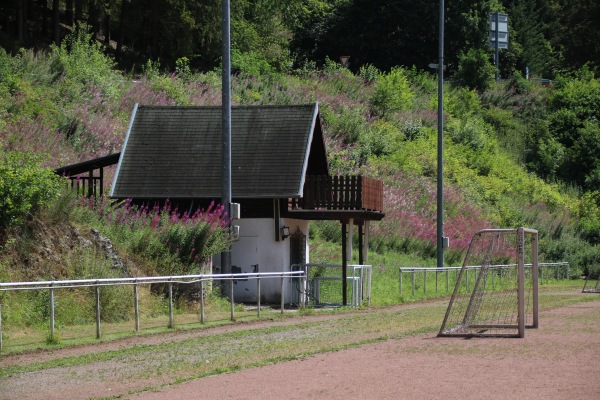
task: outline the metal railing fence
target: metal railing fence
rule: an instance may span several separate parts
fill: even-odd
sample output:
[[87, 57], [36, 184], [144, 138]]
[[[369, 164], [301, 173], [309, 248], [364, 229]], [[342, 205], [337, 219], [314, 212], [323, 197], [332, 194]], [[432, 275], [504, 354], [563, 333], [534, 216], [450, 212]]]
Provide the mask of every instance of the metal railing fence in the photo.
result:
[[[334, 306], [341, 305], [342, 301], [342, 264], [308, 263], [306, 264], [296, 264], [292, 265], [292, 270], [301, 270], [305, 272], [306, 280], [300, 283], [297, 287], [297, 293], [298, 297], [295, 299], [298, 304], [306, 306], [311, 305], [316, 307], [325, 306]], [[359, 307], [364, 303], [368, 306], [371, 301], [372, 269], [371, 265], [348, 264], [347, 267], [347, 288], [350, 301], [350, 306]]]
[[[0, 292], [34, 290], [40, 291], [49, 290], [49, 339], [53, 340], [55, 336], [55, 292], [62, 289], [80, 288], [89, 287], [94, 288], [95, 300], [96, 338], [101, 339], [101, 318], [102, 314], [100, 298], [100, 288], [108, 286], [133, 286], [135, 325], [135, 331], [140, 332], [139, 294], [138, 289], [139, 285], [166, 284], [168, 288], [169, 328], [174, 328], [173, 284], [199, 284], [200, 300], [200, 323], [205, 324], [205, 282], [219, 281], [256, 280], [257, 286], [257, 316], [261, 317], [261, 281], [265, 279], [281, 279], [281, 296], [280, 311], [284, 313], [285, 279], [298, 279], [303, 285], [306, 278], [305, 271], [300, 271], [279, 272], [188, 275], [149, 277], [125, 278], [110, 278], [22, 282], [0, 282]], [[230, 312], [232, 322], [234, 319], [234, 284], [229, 284], [231, 305]], [[2, 316], [2, 305], [0, 301], [0, 353], [2, 349], [3, 343]]]
[[[428, 289], [428, 280], [432, 281], [429, 286], [435, 285], [435, 294], [444, 289], [446, 293], [450, 293], [454, 288], [459, 273], [462, 267], [446, 267], [442, 268], [428, 267], [399, 267], [399, 287], [400, 295], [404, 294], [404, 287], [406, 280], [404, 277], [405, 273], [409, 275], [411, 292], [413, 297], [421, 289], [422, 293], [427, 293]], [[569, 262], [557, 262], [555, 263], [538, 263], [540, 284], [546, 283], [553, 278], [555, 280], [566, 279], [570, 276]], [[469, 285], [469, 272], [479, 270], [482, 266], [467, 266], [465, 272], [465, 284]], [[493, 267], [497, 269], [507, 269], [515, 266], [517, 264], [507, 264], [505, 265], [494, 265]], [[531, 268], [531, 264], [525, 264], [525, 267]], [[422, 278], [417, 278], [417, 274], [422, 274]], [[440, 286], [440, 275], [442, 280]], [[500, 280], [503, 275], [499, 275]]]

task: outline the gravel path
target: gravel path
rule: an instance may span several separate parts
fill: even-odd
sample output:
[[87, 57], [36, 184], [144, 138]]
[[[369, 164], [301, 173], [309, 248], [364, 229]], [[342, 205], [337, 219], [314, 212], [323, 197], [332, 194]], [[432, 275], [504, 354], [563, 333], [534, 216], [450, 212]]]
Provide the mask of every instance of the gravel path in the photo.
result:
[[[89, 355], [94, 361], [84, 365], [57, 367], [26, 373], [19, 373], [0, 379], [0, 399], [81, 399], [113, 396], [137, 400], [154, 399], [277, 399], [281, 398], [296, 399], [479, 399], [483, 398], [538, 399], [600, 399], [600, 364], [598, 360], [600, 345], [600, 298], [591, 301], [540, 312], [540, 329], [528, 330], [524, 339], [474, 339], [438, 338], [432, 334], [385, 340], [377, 343], [307, 357], [176, 384], [177, 372], [153, 377], [129, 373], [132, 364], [119, 365], [119, 361], [100, 359], [103, 353], [122, 348], [182, 341], [198, 336], [216, 336], [227, 332], [265, 328], [270, 326], [298, 324], [345, 318], [344, 313], [337, 315], [314, 315], [274, 321], [264, 321], [133, 338], [119, 341], [47, 352], [39, 352], [0, 358], [0, 369], [44, 361], [56, 362], [71, 355]], [[420, 305], [416, 303], [391, 309], [417, 309]], [[361, 313], [378, 312], [367, 310], [352, 314], [360, 318]], [[151, 358], [139, 363], [152, 363]]]
[[387, 341], [336, 352], [320, 354], [305, 359], [279, 363], [229, 374], [218, 375], [167, 387], [157, 392], [146, 392], [128, 397], [135, 400], [200, 398], [207, 399], [368, 399], [511, 399], [600, 400], [600, 300], [587, 303], [581, 303], [541, 313], [541, 329], [528, 330], [524, 339], [489, 338], [477, 339], [437, 338], [434, 334]]

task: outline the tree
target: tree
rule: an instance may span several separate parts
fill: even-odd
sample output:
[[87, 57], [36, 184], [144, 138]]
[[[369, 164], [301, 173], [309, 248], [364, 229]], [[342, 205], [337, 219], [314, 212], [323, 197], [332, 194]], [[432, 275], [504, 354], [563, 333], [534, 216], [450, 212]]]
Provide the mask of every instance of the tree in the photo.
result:
[[489, 54], [485, 50], [479, 49], [471, 49], [464, 53], [460, 53], [458, 65], [458, 70], [456, 74], [456, 78], [461, 85], [483, 92], [494, 82], [494, 77], [496, 69], [491, 63]]
[[556, 35], [556, 41], [555, 45], [563, 55], [563, 66], [569, 68], [579, 68], [587, 64], [592, 67], [600, 67], [600, 23], [600, 2], [589, 0], [559, 0], [558, 3], [561, 9], [561, 13], [560, 24], [562, 29], [557, 30]]
[[287, 68], [290, 62], [289, 51], [289, 42], [291, 38], [291, 32], [285, 24], [284, 16], [285, 2], [274, 0], [247, 0], [234, 2], [232, 20], [232, 65], [234, 69], [252, 68], [251, 64], [263, 65], [263, 68], [253, 68], [255, 71], [267, 69], [283, 70]]
[[594, 78], [592, 71], [584, 67], [571, 77], [558, 77], [557, 85], [549, 100], [549, 132], [552, 138], [544, 142], [556, 141], [564, 150], [564, 159], [557, 171], [560, 177], [567, 182], [573, 183], [581, 187], [589, 186], [590, 189], [598, 189], [598, 166], [600, 162], [600, 96], [600, 80]]
[[556, 53], [550, 41], [551, 34], [556, 30], [557, 18], [547, 0], [522, 0], [518, 1], [507, 1], [510, 29], [511, 45], [508, 51], [515, 54], [517, 68], [523, 72], [527, 66], [532, 76], [551, 78], [555, 76], [557, 65]]
[[123, 9], [120, 14], [127, 17], [120, 25], [122, 36], [131, 50], [132, 55], [142, 64], [149, 59], [157, 61], [164, 67], [170, 69], [174, 68], [176, 60], [184, 56], [189, 58], [193, 67], [200, 68], [212, 68], [217, 65], [220, 55], [220, 48], [221, 4], [219, 0], [131, 0], [121, 5]]
[[53, 0], [52, 4], [53, 10], [53, 17], [52, 21], [53, 31], [53, 40], [56, 45], [60, 45], [60, 33], [59, 29], [60, 25], [59, 26], [60, 20], [59, 21], [60, 15], [60, 4], [59, 0]]

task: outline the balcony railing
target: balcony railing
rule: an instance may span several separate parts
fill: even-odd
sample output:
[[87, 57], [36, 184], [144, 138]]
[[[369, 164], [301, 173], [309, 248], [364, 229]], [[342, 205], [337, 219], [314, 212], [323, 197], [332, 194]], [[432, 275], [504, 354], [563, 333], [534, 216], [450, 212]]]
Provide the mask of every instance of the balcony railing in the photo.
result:
[[383, 182], [374, 179], [361, 176], [307, 176], [304, 186], [303, 194], [303, 198], [297, 199], [291, 199], [291, 209], [316, 210], [354, 210], [383, 211]]

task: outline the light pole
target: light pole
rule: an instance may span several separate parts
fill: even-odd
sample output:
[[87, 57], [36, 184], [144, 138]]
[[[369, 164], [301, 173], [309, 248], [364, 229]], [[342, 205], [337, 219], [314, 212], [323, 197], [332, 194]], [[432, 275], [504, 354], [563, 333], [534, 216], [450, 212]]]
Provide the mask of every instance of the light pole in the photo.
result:
[[444, 249], [446, 241], [444, 235], [444, 210], [443, 187], [443, 119], [443, 109], [444, 90], [443, 86], [444, 74], [444, 0], [440, 0], [439, 5], [439, 36], [438, 59], [438, 64], [437, 68], [438, 72], [438, 143], [437, 166], [437, 268], [444, 268]]
[[[230, 48], [230, 0], [223, 0], [222, 5], [222, 179], [221, 202], [225, 208], [226, 218], [230, 220], [231, 214], [231, 204], [232, 200], [231, 177], [231, 71]], [[221, 273], [226, 274], [231, 273], [231, 247], [221, 253]], [[223, 283], [222, 288], [227, 292], [228, 285]], [[231, 222], [228, 223], [228, 230], [231, 234]], [[229, 283], [230, 286], [232, 281], [224, 281]]]

